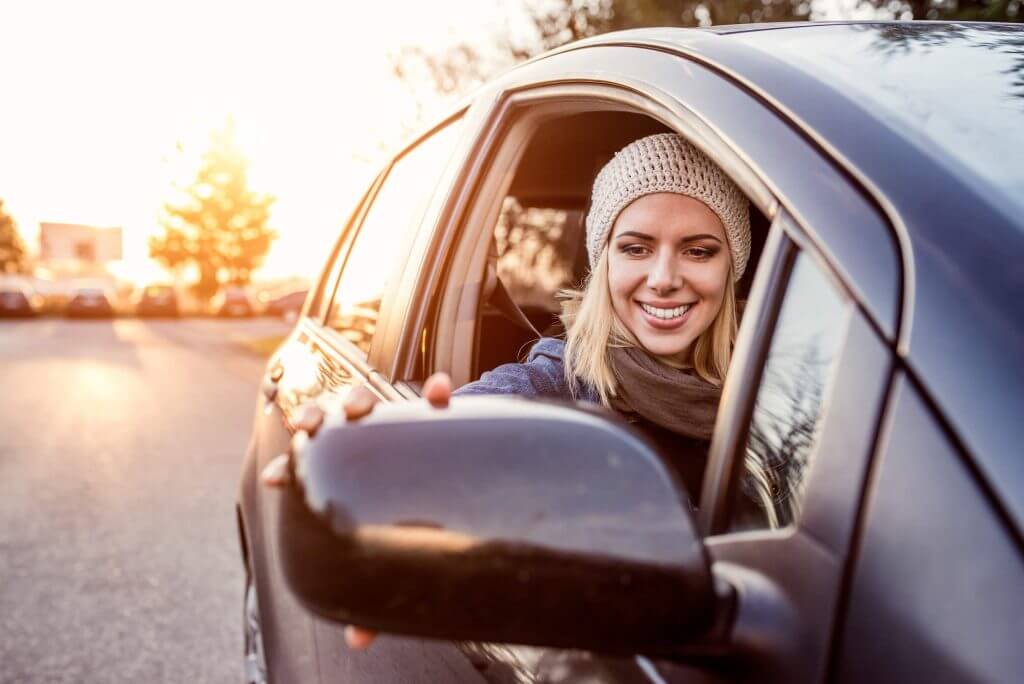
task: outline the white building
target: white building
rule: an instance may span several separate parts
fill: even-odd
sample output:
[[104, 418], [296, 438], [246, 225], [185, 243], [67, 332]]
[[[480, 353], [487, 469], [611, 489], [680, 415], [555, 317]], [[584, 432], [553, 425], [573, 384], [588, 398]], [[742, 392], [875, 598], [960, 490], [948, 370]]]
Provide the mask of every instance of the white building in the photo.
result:
[[100, 264], [122, 259], [122, 229], [118, 227], [100, 227], [76, 224], [58, 223], [45, 223], [40, 223], [40, 259], [44, 261], [75, 261], [87, 264]]

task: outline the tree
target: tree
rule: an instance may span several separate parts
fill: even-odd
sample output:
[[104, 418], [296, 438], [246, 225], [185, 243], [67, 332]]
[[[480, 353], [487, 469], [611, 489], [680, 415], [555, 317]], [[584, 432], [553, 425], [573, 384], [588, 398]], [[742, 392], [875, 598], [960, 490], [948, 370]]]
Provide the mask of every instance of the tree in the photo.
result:
[[212, 297], [223, 283], [244, 284], [249, 282], [253, 271], [262, 263], [276, 234], [268, 225], [270, 207], [276, 198], [251, 191], [248, 187], [248, 163], [238, 145], [233, 121], [228, 120], [224, 127], [213, 132], [209, 147], [203, 155], [198, 173], [192, 184], [182, 190], [180, 197], [164, 206], [161, 221], [163, 232], [149, 241], [150, 256], [163, 264], [167, 269], [177, 272], [194, 265], [200, 277], [194, 287], [196, 294], [205, 299]]
[[3, 200], [0, 200], [0, 273], [25, 273], [28, 269], [28, 259], [25, 247], [17, 229], [15, 221], [3, 208]]

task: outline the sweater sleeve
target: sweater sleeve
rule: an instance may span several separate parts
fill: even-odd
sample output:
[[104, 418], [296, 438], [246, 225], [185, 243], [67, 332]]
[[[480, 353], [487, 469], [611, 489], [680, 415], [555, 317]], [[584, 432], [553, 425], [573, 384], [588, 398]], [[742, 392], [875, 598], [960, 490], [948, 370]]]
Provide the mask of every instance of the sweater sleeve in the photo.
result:
[[569, 398], [570, 392], [568, 384], [564, 377], [562, 358], [564, 343], [560, 340], [552, 338], [541, 338], [531, 349], [526, 362], [505, 364], [483, 374], [480, 379], [458, 388], [453, 394], [457, 396], [497, 394], [513, 394], [526, 397]]

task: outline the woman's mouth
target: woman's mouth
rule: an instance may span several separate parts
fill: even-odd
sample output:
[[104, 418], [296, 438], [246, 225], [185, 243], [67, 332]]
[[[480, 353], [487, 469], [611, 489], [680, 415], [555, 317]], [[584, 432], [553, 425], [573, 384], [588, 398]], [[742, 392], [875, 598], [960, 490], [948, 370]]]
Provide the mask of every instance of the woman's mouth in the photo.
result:
[[686, 321], [688, 313], [692, 307], [692, 304], [685, 304], [670, 308], [657, 307], [643, 302], [637, 302], [644, 316], [645, 321], [652, 327], [663, 330], [668, 330], [678, 328]]

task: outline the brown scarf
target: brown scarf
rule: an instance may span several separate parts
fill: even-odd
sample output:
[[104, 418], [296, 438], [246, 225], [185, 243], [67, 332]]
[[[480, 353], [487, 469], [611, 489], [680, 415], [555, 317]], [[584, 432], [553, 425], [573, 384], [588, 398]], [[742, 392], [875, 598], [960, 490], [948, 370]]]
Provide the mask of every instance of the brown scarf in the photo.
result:
[[713, 431], [721, 390], [698, 376], [693, 369], [677, 369], [664, 364], [637, 347], [611, 347], [611, 359], [618, 383], [617, 394], [611, 401], [612, 407], [629, 418], [637, 415], [672, 432], [691, 438], [710, 440]]

